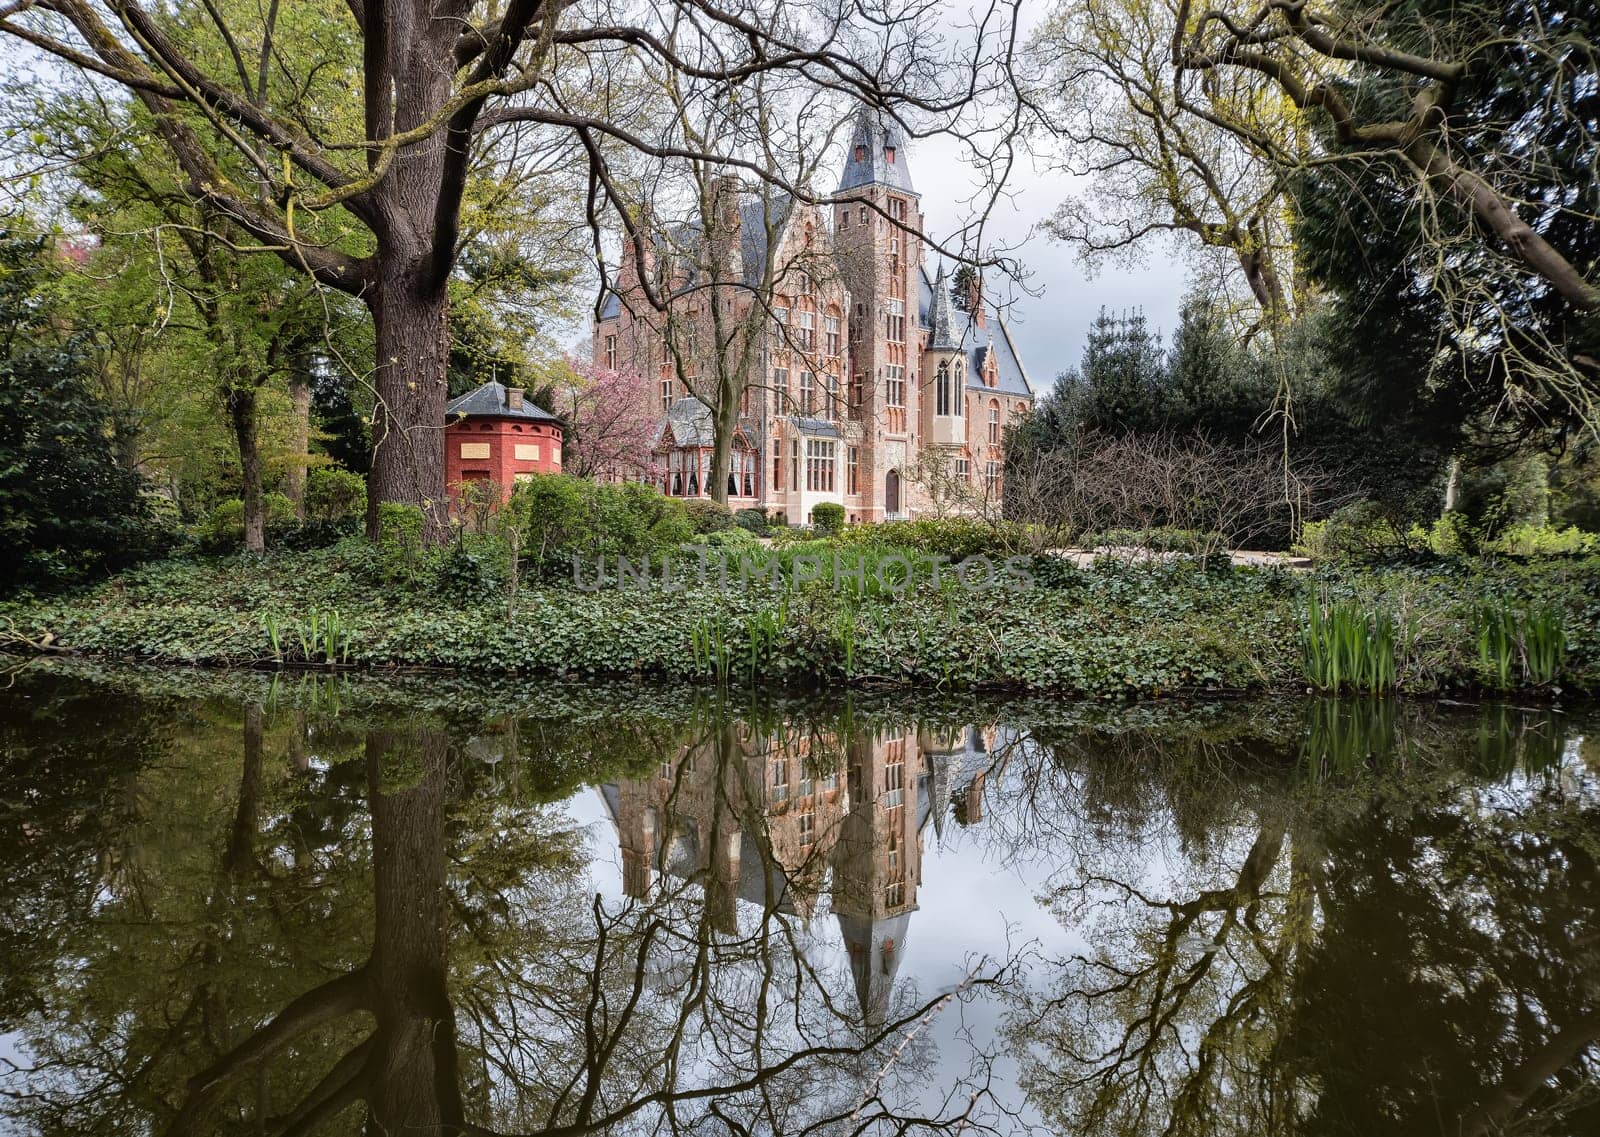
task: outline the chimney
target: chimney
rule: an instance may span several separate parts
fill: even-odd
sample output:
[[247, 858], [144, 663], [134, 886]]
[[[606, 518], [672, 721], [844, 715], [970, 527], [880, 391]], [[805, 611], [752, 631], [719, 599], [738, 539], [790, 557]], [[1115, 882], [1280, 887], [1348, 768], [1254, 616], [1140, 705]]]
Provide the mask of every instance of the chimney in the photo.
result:
[[524, 395], [524, 389], [520, 388], [507, 388], [506, 392], [508, 408], [514, 411], [519, 411], [523, 409]]
[[967, 274], [967, 286], [966, 307], [974, 327], [981, 328], [986, 327], [986, 320], [981, 269], [974, 268]]

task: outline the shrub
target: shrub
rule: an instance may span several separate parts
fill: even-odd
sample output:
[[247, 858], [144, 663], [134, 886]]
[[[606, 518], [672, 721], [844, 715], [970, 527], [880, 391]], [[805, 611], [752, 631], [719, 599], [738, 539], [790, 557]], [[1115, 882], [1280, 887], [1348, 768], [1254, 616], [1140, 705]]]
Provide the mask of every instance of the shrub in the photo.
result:
[[[197, 527], [196, 536], [202, 551], [215, 554], [229, 552], [242, 546], [244, 538], [244, 505], [241, 499], [235, 498], [222, 501]], [[265, 517], [265, 537], [269, 544], [280, 540], [297, 525], [298, 521], [293, 503], [284, 495], [277, 493], [263, 494], [263, 506]]]
[[1563, 530], [1550, 526], [1521, 524], [1511, 526], [1504, 530], [1492, 545], [1495, 551], [1521, 556], [1547, 556], [1574, 555], [1600, 551], [1600, 537], [1572, 527]]
[[755, 535], [743, 527], [736, 526], [726, 530], [706, 535], [703, 543], [709, 547], [730, 550], [753, 550], [761, 547]]
[[841, 533], [844, 529], [846, 513], [842, 505], [824, 501], [814, 506], [811, 512], [811, 520], [813, 527], [819, 534], [830, 535]]
[[689, 499], [682, 503], [686, 513], [696, 534], [709, 534], [732, 528], [735, 524], [733, 515], [728, 505], [708, 499]]
[[1375, 502], [1360, 502], [1340, 508], [1324, 521], [1307, 523], [1296, 551], [1321, 560], [1338, 561], [1355, 561], [1413, 551], [1415, 546], [1407, 531], [1401, 529], [1383, 508]]
[[424, 516], [420, 507], [399, 503], [387, 502], [378, 504], [378, 547], [380, 568], [385, 578], [394, 581], [409, 580], [421, 563]]
[[479, 537], [459, 539], [438, 552], [432, 563], [431, 583], [432, 591], [457, 603], [469, 604], [481, 602], [496, 594], [504, 585], [508, 553], [503, 543], [495, 537]]
[[505, 512], [508, 523], [517, 527], [523, 557], [548, 572], [574, 556], [586, 559], [621, 556], [653, 559], [691, 539], [695, 531], [683, 504], [642, 483], [600, 484], [566, 475], [545, 473], [519, 483]]
[[1426, 545], [1437, 555], [1447, 557], [1471, 555], [1479, 551], [1482, 536], [1461, 511], [1452, 511], [1435, 520], [1426, 532]]
[[769, 523], [763, 510], [752, 508], [738, 510], [733, 516], [734, 525], [758, 537], [765, 537], [770, 533]]
[[1029, 547], [1029, 535], [1024, 526], [1013, 522], [992, 522], [966, 517], [950, 517], [888, 522], [856, 526], [846, 531], [840, 539], [850, 543], [905, 548], [958, 560], [977, 555], [1002, 557]]
[[361, 475], [338, 467], [317, 467], [308, 472], [305, 488], [305, 516], [307, 522], [334, 522], [364, 517], [367, 502], [366, 481]]

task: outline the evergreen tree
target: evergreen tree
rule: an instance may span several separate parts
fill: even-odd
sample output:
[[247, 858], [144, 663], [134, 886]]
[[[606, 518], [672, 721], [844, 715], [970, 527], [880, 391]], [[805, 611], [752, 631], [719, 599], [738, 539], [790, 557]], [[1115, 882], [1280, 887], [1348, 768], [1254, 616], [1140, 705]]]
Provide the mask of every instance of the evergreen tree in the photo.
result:
[[47, 242], [0, 232], [0, 375], [0, 592], [66, 583], [130, 561], [149, 546], [153, 527], [140, 476], [116, 464], [108, 411], [89, 392], [82, 361], [72, 340], [62, 343], [55, 330], [61, 323], [46, 301], [49, 272]]

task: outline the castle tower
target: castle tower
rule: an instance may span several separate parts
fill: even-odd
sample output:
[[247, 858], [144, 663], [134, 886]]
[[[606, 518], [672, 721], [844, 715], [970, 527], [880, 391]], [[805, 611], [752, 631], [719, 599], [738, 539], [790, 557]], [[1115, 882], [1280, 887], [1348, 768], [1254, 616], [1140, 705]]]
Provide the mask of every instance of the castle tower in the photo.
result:
[[909, 175], [907, 148], [899, 126], [863, 109], [856, 119], [834, 208], [834, 230], [842, 277], [851, 294], [850, 331], [850, 414], [861, 426], [859, 475], [869, 503], [862, 520], [875, 521], [911, 513], [909, 477], [916, 463], [921, 390], [918, 297], [923, 221], [919, 198]]
[[915, 733], [854, 741], [849, 745], [847, 775], [849, 810], [841, 822], [839, 839], [833, 850], [833, 911], [839, 924], [864, 1025], [875, 1030], [888, 1019], [893, 985], [904, 951], [921, 876], [922, 842], [915, 777], [919, 766]]
[[928, 386], [922, 391], [920, 433], [923, 445], [949, 451], [952, 457], [966, 445], [965, 389], [966, 385], [965, 353], [961, 334], [956, 331], [950, 283], [942, 263], [933, 284], [929, 315], [930, 326], [922, 359], [923, 372]]

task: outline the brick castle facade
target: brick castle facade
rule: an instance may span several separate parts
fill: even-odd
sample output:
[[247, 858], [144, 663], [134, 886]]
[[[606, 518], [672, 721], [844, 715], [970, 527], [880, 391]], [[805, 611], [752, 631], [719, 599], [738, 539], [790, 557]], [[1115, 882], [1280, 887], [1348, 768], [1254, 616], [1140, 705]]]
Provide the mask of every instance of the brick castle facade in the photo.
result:
[[826, 207], [723, 179], [709, 187], [702, 223], [661, 227], [641, 218], [602, 307], [593, 338], [596, 364], [639, 377], [661, 408], [653, 475], [665, 494], [707, 498], [718, 409], [733, 432], [727, 501], [734, 508], [759, 507], [801, 524], [821, 502], [838, 503], [851, 521], [878, 521], [930, 513], [938, 496], [970, 504], [999, 500], [1005, 426], [1033, 403], [1033, 388], [1000, 315], [984, 297], [979, 274], [956, 302], [943, 266], [930, 278], [925, 261], [921, 199], [910, 178], [906, 145], [897, 127], [862, 114], [855, 124], [838, 192]]

